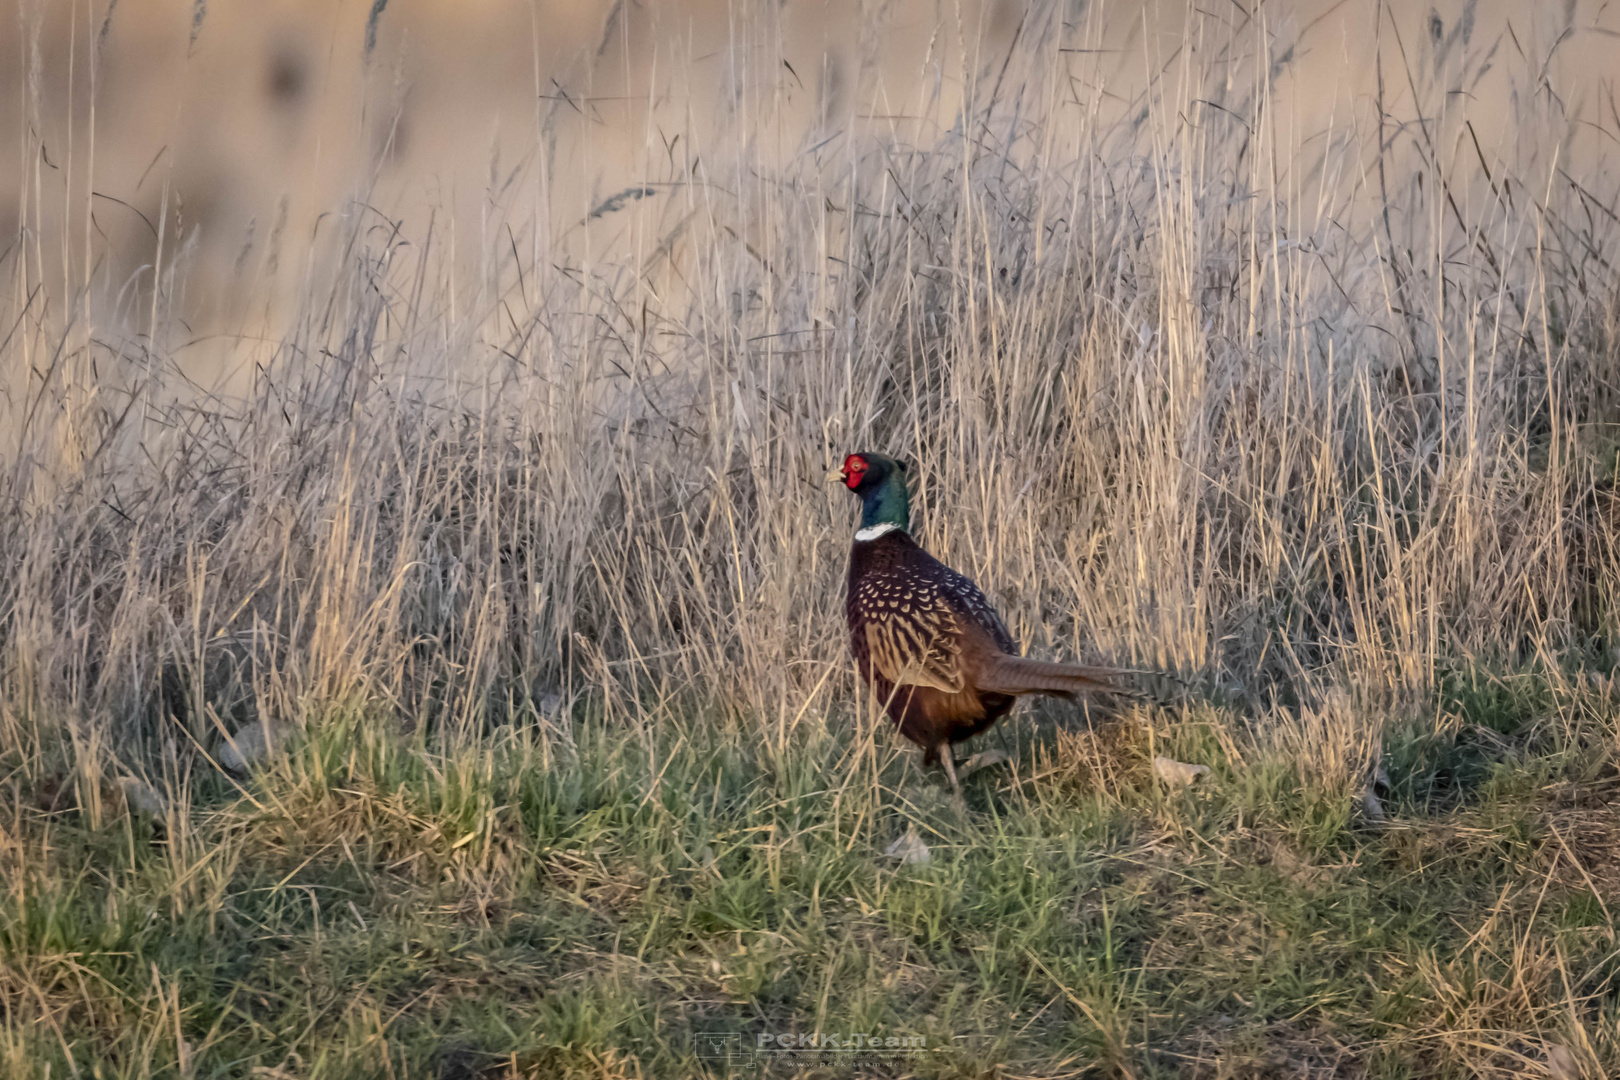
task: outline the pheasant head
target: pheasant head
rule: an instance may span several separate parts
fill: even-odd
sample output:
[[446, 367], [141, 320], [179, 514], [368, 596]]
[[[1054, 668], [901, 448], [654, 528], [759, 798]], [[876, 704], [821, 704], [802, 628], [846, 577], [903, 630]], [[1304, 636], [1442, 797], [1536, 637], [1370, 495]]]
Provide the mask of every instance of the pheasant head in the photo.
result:
[[848, 455], [838, 473], [845, 486], [862, 500], [863, 508], [858, 539], [870, 539], [896, 528], [909, 530], [910, 515], [905, 463], [882, 454], [864, 452]]

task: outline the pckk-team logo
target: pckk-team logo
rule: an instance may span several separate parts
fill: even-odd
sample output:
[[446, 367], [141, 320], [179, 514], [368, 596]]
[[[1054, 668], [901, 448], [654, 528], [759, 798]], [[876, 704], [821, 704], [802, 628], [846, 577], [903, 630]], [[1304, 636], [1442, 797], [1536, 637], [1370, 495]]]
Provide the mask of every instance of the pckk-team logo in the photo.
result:
[[733, 1066], [754, 1066], [775, 1059], [825, 1059], [847, 1064], [853, 1059], [876, 1060], [929, 1051], [927, 1040], [923, 1035], [899, 1035], [883, 1032], [761, 1032], [750, 1035], [735, 1031], [698, 1033], [694, 1037], [694, 1048], [698, 1057], [713, 1060], [723, 1060]]

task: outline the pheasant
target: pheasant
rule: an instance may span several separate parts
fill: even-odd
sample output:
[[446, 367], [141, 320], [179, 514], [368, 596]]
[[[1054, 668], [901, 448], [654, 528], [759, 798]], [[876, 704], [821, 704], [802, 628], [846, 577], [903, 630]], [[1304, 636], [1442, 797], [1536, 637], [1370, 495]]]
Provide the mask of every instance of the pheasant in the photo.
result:
[[950, 747], [987, 729], [1009, 711], [1018, 695], [1043, 694], [1072, 698], [1079, 692], [1126, 693], [1108, 680], [1118, 672], [1020, 657], [1016, 642], [977, 585], [927, 553], [908, 533], [910, 513], [905, 464], [878, 453], [848, 455], [837, 475], [862, 501], [862, 518], [852, 544], [847, 583], [846, 610], [852, 652], [862, 678], [869, 683], [904, 737], [924, 749], [923, 765], [943, 764], [958, 803], [962, 794]]

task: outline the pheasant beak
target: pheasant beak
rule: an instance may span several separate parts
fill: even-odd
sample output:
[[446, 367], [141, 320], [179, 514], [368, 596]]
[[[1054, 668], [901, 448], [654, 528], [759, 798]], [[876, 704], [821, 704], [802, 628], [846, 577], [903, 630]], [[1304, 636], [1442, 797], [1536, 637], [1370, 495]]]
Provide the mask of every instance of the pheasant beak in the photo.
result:
[[835, 468], [827, 472], [824, 478], [825, 483], [831, 483], [835, 482], [842, 483], [846, 483], [846, 475], [841, 468]]

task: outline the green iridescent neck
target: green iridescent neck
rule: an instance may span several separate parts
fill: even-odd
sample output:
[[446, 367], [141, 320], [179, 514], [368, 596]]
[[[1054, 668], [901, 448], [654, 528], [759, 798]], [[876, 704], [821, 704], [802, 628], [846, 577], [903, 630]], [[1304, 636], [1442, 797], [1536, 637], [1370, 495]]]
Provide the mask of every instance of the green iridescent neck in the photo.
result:
[[908, 530], [910, 521], [909, 496], [904, 474], [897, 468], [891, 468], [888, 474], [879, 485], [864, 495], [861, 525], [862, 530], [885, 524]]

